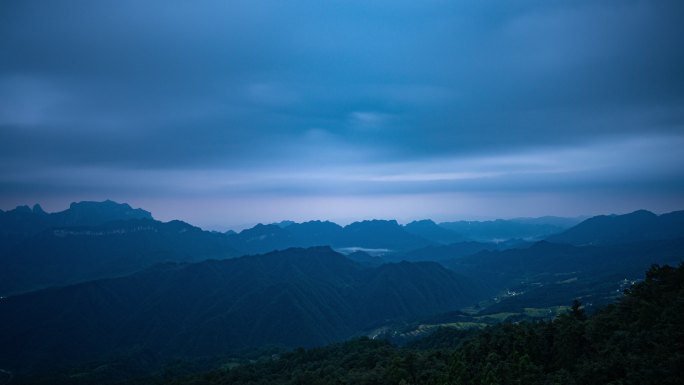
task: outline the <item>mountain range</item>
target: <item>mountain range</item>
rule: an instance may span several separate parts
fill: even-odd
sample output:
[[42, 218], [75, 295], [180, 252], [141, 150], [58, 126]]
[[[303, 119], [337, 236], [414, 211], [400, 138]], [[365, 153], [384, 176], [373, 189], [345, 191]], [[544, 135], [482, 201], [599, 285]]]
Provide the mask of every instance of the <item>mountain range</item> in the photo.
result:
[[[0, 253], [3, 263], [0, 267], [0, 296], [48, 287], [128, 274], [164, 262], [192, 262], [212, 258], [220, 259], [297, 247], [329, 246], [344, 252], [363, 264], [377, 265], [385, 262], [412, 261], [444, 261], [487, 250], [492, 251], [527, 247], [534, 242], [522, 238], [540, 238], [553, 229], [558, 232], [545, 238], [548, 242], [578, 245], [604, 245], [643, 240], [668, 239], [684, 236], [684, 211], [658, 215], [645, 211], [638, 211], [631, 214], [590, 218], [568, 229], [561, 229], [577, 221], [572, 218], [543, 217], [481, 222], [450, 222], [438, 224], [430, 220], [415, 221], [402, 226], [393, 220], [373, 220], [357, 222], [344, 226], [328, 221], [310, 221], [302, 223], [286, 221], [276, 224], [260, 224], [240, 232], [222, 233], [205, 231], [180, 221], [162, 222], [155, 220], [149, 212], [111, 201], [74, 203], [66, 210], [55, 213], [45, 213], [38, 204], [32, 208], [21, 206], [13, 210], [0, 212]], [[492, 237], [511, 236], [504, 241], [500, 238], [493, 242]], [[472, 239], [490, 239], [476, 242]]]
[[550, 217], [472, 223], [423, 220], [402, 225], [393, 220], [369, 220], [343, 226], [327, 221], [264, 223], [242, 231], [223, 233], [207, 231], [180, 221], [160, 222], [147, 211], [110, 201], [75, 203], [60, 213], [45, 213], [38, 205], [0, 212], [0, 365], [0, 372], [26, 373], [77, 366], [87, 361], [124, 357], [142, 360], [153, 357], [153, 361], [221, 356], [246, 348], [316, 346], [422, 319], [440, 319], [458, 326], [462, 319], [493, 318], [525, 313], [530, 309], [550, 309], [580, 298], [587, 308], [613, 302], [622, 292], [652, 264], [677, 264], [684, 260], [684, 211], [658, 215], [643, 210], [623, 215], [597, 216], [574, 224], [576, 220]]
[[568, 218], [547, 216], [538, 218], [519, 218], [507, 220], [500, 219], [489, 221], [465, 221], [445, 222], [439, 223], [440, 227], [451, 231], [461, 235], [463, 239], [486, 242], [507, 240], [512, 239], [540, 240], [545, 238], [550, 235], [558, 233], [578, 224], [587, 218], [582, 217]]
[[684, 236], [684, 211], [679, 211], [658, 215], [645, 210], [640, 210], [624, 215], [603, 215], [590, 218], [577, 225], [558, 234], [552, 235], [547, 238], [548, 242], [567, 243], [577, 245], [597, 245], [616, 244], [652, 240], [671, 239]]
[[407, 250], [427, 246], [433, 242], [420, 236], [413, 234], [394, 220], [369, 220], [367, 221], [355, 222], [344, 227], [328, 221], [312, 221], [301, 223], [294, 223], [284, 226], [278, 224], [258, 225], [235, 234], [229, 234], [228, 236], [237, 249], [250, 253], [257, 253], [292, 247], [304, 247], [328, 245], [338, 248], [355, 247], [373, 249], [380, 248], [390, 250]]
[[319, 345], [348, 338], [393, 320], [432, 314], [469, 305], [478, 299], [480, 290], [477, 284], [433, 262], [387, 264], [367, 270], [326, 246], [306, 249], [291, 249], [252, 256], [187, 264], [165, 264], [125, 277], [95, 281], [8, 297], [0, 300], [0, 346], [0, 367], [17, 371], [36, 370], [103, 358], [141, 348], [153, 351], [166, 358], [203, 356], [227, 353], [241, 348], [275, 344], [290, 347]]
[[[161, 262], [190, 262], [213, 258], [229, 258], [247, 254], [262, 253], [294, 247], [331, 246], [338, 249], [363, 250], [378, 250], [383, 254], [397, 254], [383, 261], [400, 261], [402, 254], [416, 249], [427, 248], [453, 241], [463, 241], [464, 237], [429, 220], [413, 222], [403, 226], [392, 220], [373, 220], [358, 222], [343, 226], [327, 221], [313, 221], [298, 223], [284, 221], [278, 224], [260, 224], [237, 233], [221, 233], [205, 231], [180, 221], [162, 222], [155, 220], [149, 212], [111, 201], [72, 203], [67, 210], [47, 214], [38, 204], [32, 208], [21, 206], [9, 211], [0, 211], [0, 257], [4, 263], [0, 266], [0, 295], [24, 292], [51, 286], [69, 284], [94, 279], [128, 274]], [[435, 260], [428, 258], [419, 258], [415, 260]]]
[[0, 211], [0, 233], [4, 236], [13, 236], [27, 237], [48, 229], [57, 227], [88, 226], [100, 225], [108, 222], [132, 219], [152, 219], [151, 213], [142, 209], [134, 209], [128, 204], [122, 204], [109, 200], [101, 202], [73, 202], [69, 208], [63, 211], [52, 213], [46, 213], [38, 203], [31, 208], [27, 206], [19, 206], [13, 210], [5, 211]]
[[219, 233], [208, 232], [180, 221], [173, 221], [165, 223], [150, 219], [132, 219], [91, 226], [57, 227], [46, 230], [16, 243], [2, 255], [3, 263], [0, 267], [0, 294], [4, 295], [57, 285], [62, 285], [100, 278], [129, 274], [158, 263], [170, 261], [199, 261], [211, 258], [227, 258], [239, 255], [228, 238]]

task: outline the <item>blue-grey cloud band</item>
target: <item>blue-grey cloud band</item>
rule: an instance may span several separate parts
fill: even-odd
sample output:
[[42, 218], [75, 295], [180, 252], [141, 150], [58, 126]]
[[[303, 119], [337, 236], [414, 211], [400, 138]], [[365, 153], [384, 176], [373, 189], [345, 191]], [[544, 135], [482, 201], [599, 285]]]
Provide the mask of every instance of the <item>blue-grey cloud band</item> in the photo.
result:
[[[597, 1], [530, 2], [297, 1], [171, 2], [8, 1], [0, 4], [0, 173], [2, 209], [32, 200], [63, 208], [70, 200], [109, 198], [147, 202], [162, 196], [161, 215], [214, 223], [211, 209], [199, 214], [184, 206], [189, 199], [205, 199], [225, 208], [226, 214], [245, 201], [268, 200], [270, 209], [240, 213], [225, 221], [242, 223], [297, 213], [276, 209], [297, 199], [320, 203], [306, 207], [307, 216], [335, 219], [331, 206], [345, 206], [344, 216], [369, 217], [380, 196], [397, 206], [387, 205], [386, 214], [393, 217], [433, 216], [440, 214], [493, 216], [503, 199], [517, 199], [517, 216], [529, 211], [587, 214], [598, 210], [615, 211], [643, 208], [662, 210], [681, 208], [684, 198], [684, 158], [680, 145], [684, 139], [684, 26], [684, 5], [679, 1]], [[478, 210], [444, 209], [451, 196], [479, 202]], [[524, 196], [548, 195], [533, 203]]]

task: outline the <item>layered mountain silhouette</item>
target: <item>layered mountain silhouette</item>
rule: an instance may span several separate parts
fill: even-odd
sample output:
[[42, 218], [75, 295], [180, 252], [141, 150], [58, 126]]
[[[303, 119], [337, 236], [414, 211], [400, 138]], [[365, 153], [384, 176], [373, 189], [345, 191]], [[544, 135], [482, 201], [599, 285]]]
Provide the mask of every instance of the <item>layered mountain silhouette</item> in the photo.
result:
[[174, 221], [165, 223], [150, 219], [132, 219], [91, 226], [55, 227], [19, 241], [4, 251], [0, 268], [0, 296], [51, 286], [68, 284], [86, 280], [129, 274], [158, 263], [168, 261], [199, 261], [211, 258], [225, 258], [239, 255], [227, 237], [222, 234], [204, 231], [181, 221]]
[[522, 218], [506, 220], [500, 219], [489, 221], [465, 221], [445, 222], [439, 223], [440, 227], [447, 229], [461, 235], [464, 239], [484, 242], [499, 241], [513, 239], [540, 240], [552, 234], [558, 233], [581, 222], [581, 218], [539, 217], [541, 218]]
[[266, 225], [261, 224], [231, 235], [235, 248], [249, 252], [262, 252], [290, 247], [306, 247], [320, 245], [330, 245], [337, 248], [351, 248], [385, 249], [389, 252], [401, 253], [431, 246], [461, 244], [474, 241], [490, 245], [497, 242], [497, 248], [514, 246], [510, 243], [503, 243], [501, 241], [518, 240], [514, 243], [520, 244], [525, 239], [543, 239], [550, 234], [559, 233], [574, 224], [579, 223], [580, 219], [570, 218], [544, 217], [478, 222], [474, 221], [446, 222], [438, 224], [429, 219], [414, 221], [402, 226], [394, 220], [372, 220], [357, 222], [343, 226], [327, 221], [312, 221], [301, 223], [289, 221]]
[[468, 239], [464, 235], [441, 226], [437, 224], [433, 221], [428, 219], [415, 221], [406, 224], [404, 227], [408, 232], [415, 235], [439, 244], [450, 244], [464, 241]]
[[[330, 246], [337, 249], [363, 252], [349, 256], [366, 265], [378, 265], [384, 262], [401, 261], [444, 261], [483, 251], [526, 247], [529, 243], [518, 238], [538, 238], [554, 231], [559, 232], [577, 219], [549, 217], [479, 222], [450, 222], [437, 224], [430, 220], [415, 221], [403, 226], [392, 220], [374, 220], [358, 222], [343, 226], [327, 221], [312, 221], [301, 223], [286, 221], [276, 224], [258, 225], [240, 232], [217, 233], [205, 231], [179, 221], [165, 223], [154, 220], [149, 212], [111, 201], [72, 203], [68, 210], [47, 214], [38, 204], [31, 208], [24, 206], [0, 213], [0, 253], [3, 263], [0, 267], [0, 296], [88, 280], [129, 274], [161, 262], [190, 262], [213, 258], [227, 258], [295, 247]], [[683, 211], [658, 216], [644, 210], [626, 215], [594, 217], [558, 234], [546, 237], [550, 242], [580, 245], [603, 245], [646, 240], [667, 239], [683, 235], [684, 219]], [[496, 239], [497, 242], [472, 241], [471, 239]]]
[[492, 290], [491, 295], [514, 295], [499, 305], [490, 306], [488, 312], [520, 311], [527, 307], [542, 307], [568, 304], [573, 300], [578, 298], [589, 305], [599, 305], [612, 302], [625, 288], [629, 287], [631, 281], [641, 276], [642, 272], [654, 264], [664, 264], [677, 265], [684, 261], [684, 237], [665, 240], [654, 240], [599, 246], [577, 246], [540, 241], [527, 248], [513, 249], [497, 251], [484, 251], [471, 255], [439, 262], [454, 271], [484, 284]]
[[678, 211], [660, 215], [644, 210], [640, 210], [624, 215], [597, 216], [590, 218], [575, 226], [559, 234], [553, 235], [547, 238], [548, 242], [565, 243], [577, 245], [597, 245], [625, 243], [649, 240], [670, 239], [684, 237], [684, 211]]
[[60, 212], [47, 213], [37, 204], [30, 208], [26, 206], [21, 206], [9, 211], [0, 211], [0, 234], [5, 235], [31, 236], [48, 229], [56, 227], [85, 226], [99, 225], [113, 221], [136, 219], [153, 219], [151, 213], [141, 209], [134, 209], [126, 203], [121, 204], [108, 200], [101, 202], [84, 202], [72, 203], [68, 209]]
[[143, 360], [147, 353], [161, 360], [225, 355], [239, 349], [276, 345], [284, 347], [313, 346], [337, 341], [391, 324], [457, 310], [480, 303], [488, 304], [482, 314], [521, 312], [528, 308], [564, 305], [578, 297], [586, 304], [610, 302], [652, 263], [677, 264], [684, 260], [684, 211], [658, 215], [646, 211], [590, 218], [568, 229], [577, 219], [547, 217], [483, 222], [458, 222], [440, 223], [424, 220], [402, 225], [393, 220], [369, 220], [343, 226], [327, 221], [291, 222], [260, 225], [238, 232], [209, 232], [180, 221], [159, 222], [149, 212], [111, 201], [75, 203], [62, 212], [48, 214], [37, 205], [0, 213], [0, 369], [26, 373], [120, 356]]
[[438, 264], [429, 262], [388, 264], [375, 268], [364, 268], [326, 246], [306, 249], [291, 249], [259, 255], [189, 264], [164, 264], [127, 277], [93, 281], [65, 287], [43, 290], [0, 300], [0, 347], [0, 367], [16, 371], [28, 371], [108, 357], [140, 348], [153, 350], [165, 358], [212, 355], [243, 348], [273, 344], [292, 347], [318, 345], [347, 338], [389, 321], [429, 315], [470, 305], [479, 299], [481, 291], [475, 284]]
[[230, 236], [235, 247], [246, 252], [256, 253], [291, 247], [304, 247], [328, 245], [338, 248], [354, 247], [374, 249], [381, 248], [390, 251], [407, 250], [427, 246], [433, 242], [409, 231], [394, 220], [369, 220], [367, 221], [355, 222], [344, 227], [328, 221], [312, 221], [301, 223], [290, 223], [285, 226], [279, 224], [259, 225]]

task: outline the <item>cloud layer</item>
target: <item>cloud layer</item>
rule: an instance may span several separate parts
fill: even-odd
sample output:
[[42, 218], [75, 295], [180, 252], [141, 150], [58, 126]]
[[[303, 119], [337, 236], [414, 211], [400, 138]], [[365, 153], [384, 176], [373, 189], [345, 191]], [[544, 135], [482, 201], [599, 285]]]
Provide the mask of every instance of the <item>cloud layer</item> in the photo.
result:
[[[71, 200], [111, 198], [155, 206], [157, 217], [182, 217], [210, 227], [291, 218], [354, 219], [379, 215], [401, 218], [448, 215], [485, 217], [533, 214], [584, 214], [645, 208], [666, 211], [684, 206], [684, 87], [684, 5], [679, 1], [457, 1], [204, 1], [196, 2], [74, 1], [27, 1], [0, 4], [0, 178], [2, 209], [36, 200], [59, 209]], [[203, 212], [193, 201], [211, 202]]]

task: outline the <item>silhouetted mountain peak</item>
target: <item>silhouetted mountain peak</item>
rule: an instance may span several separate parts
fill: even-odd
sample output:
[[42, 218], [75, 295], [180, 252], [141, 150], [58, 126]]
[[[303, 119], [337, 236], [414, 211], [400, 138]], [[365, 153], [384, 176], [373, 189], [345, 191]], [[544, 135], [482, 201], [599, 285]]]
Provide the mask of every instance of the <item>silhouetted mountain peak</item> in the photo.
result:
[[258, 271], [258, 275], [267, 281], [278, 282], [285, 280], [314, 280], [318, 281], [322, 280], [332, 283], [343, 284], [352, 280], [361, 269], [357, 263], [336, 252], [328, 246], [318, 246], [306, 248], [296, 247], [268, 252], [264, 254], [248, 255], [232, 260], [221, 261], [227, 267], [237, 265], [243, 266], [251, 271]]
[[338, 239], [342, 231], [342, 227], [333, 222], [315, 220], [291, 225], [286, 229], [303, 245], [333, 244]]
[[405, 227], [418, 226], [428, 226], [432, 227], [433, 226], [437, 226], [437, 225], [433, 220], [429, 219], [425, 219], [421, 220], [416, 220], [411, 222], [406, 225], [405, 226]]
[[371, 248], [404, 249], [416, 248], [426, 246], [431, 243], [428, 240], [408, 232], [394, 220], [367, 220], [359, 222], [355, 222], [344, 227], [343, 230], [346, 246], [350, 246]]
[[102, 219], [108, 220], [123, 219], [152, 219], [151, 213], [142, 209], [133, 209], [128, 203], [118, 203], [110, 200], [106, 200], [101, 202], [91, 201], [72, 202], [69, 209], [60, 213], [56, 213], [56, 215], [67, 215], [73, 218], [80, 218], [91, 221], [97, 218], [99, 222]]
[[354, 222], [344, 227], [350, 229], [366, 227], [367, 228], [396, 228], [400, 227], [396, 220], [387, 220], [374, 219], [370, 220], [366, 220]]
[[440, 226], [430, 219], [425, 219], [408, 223], [404, 227], [407, 232], [434, 242], [442, 244], [448, 244], [458, 242], [464, 240], [464, 237], [458, 233]]
[[260, 223], [255, 226], [251, 228], [242, 230], [239, 235], [243, 237], [248, 241], [263, 240], [267, 238], [287, 234], [287, 231], [279, 226], [274, 224], [262, 224]]
[[0, 234], [10, 234], [14, 237], [24, 237], [37, 234], [47, 229], [77, 226], [95, 226], [114, 221], [137, 219], [153, 219], [150, 213], [141, 209], [133, 209], [127, 204], [121, 204], [111, 201], [102, 202], [84, 202], [72, 203], [68, 209], [60, 212], [46, 213], [38, 203], [31, 208], [27, 206], [20, 206], [11, 211], [0, 213]]
[[297, 223], [291, 220], [284, 220], [277, 223], [272, 223], [282, 228], [285, 228]]
[[173, 220], [164, 224], [164, 225], [168, 228], [181, 233], [183, 232], [192, 231], [204, 231], [200, 228], [192, 225], [186, 222], [179, 220]]
[[269, 231], [275, 231], [280, 228], [278, 225], [274, 224], [265, 224], [259, 223], [253, 227], [246, 229], [242, 230], [240, 233], [260, 232]]
[[288, 226], [288, 229], [292, 230], [293, 229], [300, 229], [304, 228], [311, 229], [318, 229], [339, 230], [343, 228], [335, 223], [330, 221], [312, 220], [313, 221], [308, 221], [301, 223], [295, 223], [291, 226]]
[[404, 230], [398, 223], [396, 220], [382, 220], [374, 219], [372, 220], [366, 220], [362, 221], [354, 222], [344, 227], [344, 230], [349, 233], [362, 232], [380, 231], [385, 232], [389, 231], [392, 232], [399, 232]]
[[658, 215], [652, 212], [647, 210], [641, 209], [625, 215], [630, 216], [644, 218], [651, 217], [649, 218], [654, 218], [658, 216]]
[[684, 236], [684, 215], [679, 215], [675, 212], [659, 216], [647, 210], [639, 210], [623, 215], [604, 215], [592, 217], [561, 233], [547, 238], [550, 242], [563, 243], [568, 243], [576, 245], [597, 244], [610, 244], [655, 239], [670, 239]]
[[47, 213], [42, 209], [41, 205], [36, 203], [33, 207], [32, 210], [33, 213], [39, 215], [47, 215]]
[[304, 222], [303, 222], [298, 225], [324, 225], [328, 226], [333, 225], [331, 226], [342, 227], [335, 223], [327, 220], [321, 221], [323, 220], [312, 220]]

